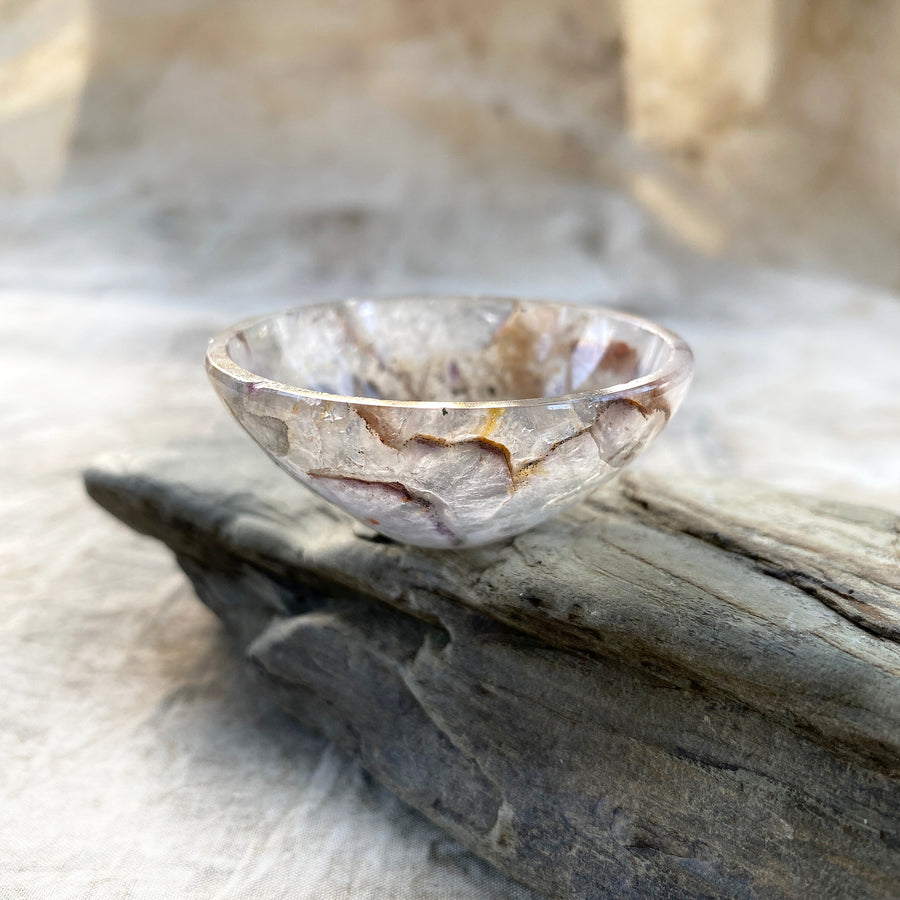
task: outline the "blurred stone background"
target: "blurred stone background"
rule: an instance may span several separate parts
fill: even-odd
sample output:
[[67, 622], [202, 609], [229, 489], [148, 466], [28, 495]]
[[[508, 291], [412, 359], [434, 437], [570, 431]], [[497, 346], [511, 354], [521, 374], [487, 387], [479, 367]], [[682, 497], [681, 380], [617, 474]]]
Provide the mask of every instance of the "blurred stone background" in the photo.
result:
[[[481, 204], [498, 219], [492, 229], [500, 245], [514, 232], [525, 258], [531, 251], [522, 221], [554, 206], [546, 182], [559, 183], [561, 215], [551, 236], [587, 264], [637, 228], [657, 230], [678, 247], [830, 270], [895, 287], [900, 277], [900, 126], [900, 8], [889, 0], [623, 0], [475, 3], [470, 0], [342, 0], [338, 2], [109, 0], [5, 0], [0, 6], [0, 186], [6, 198], [51, 193], [66, 199], [54, 224], [77, 217], [78, 231], [56, 245], [56, 263], [79, 256], [91, 225], [102, 230], [111, 256], [125, 252], [134, 267], [162, 252], [173, 255], [188, 274], [253, 270], [278, 284], [309, 268], [337, 267], [327, 247], [339, 236], [352, 243], [358, 276], [383, 267], [383, 256], [425, 272], [449, 268], [402, 230], [410, 217], [432, 234], [440, 251], [469, 206]], [[20, 205], [4, 236], [28, 239]], [[460, 253], [489, 255], [494, 243], [481, 237]], [[595, 211], [598, 189], [610, 190], [605, 217]]]
[[890, 0], [493, 0], [255, 0], [0, 0], [0, 361], [6, 400], [0, 407], [0, 682], [4, 692], [0, 731], [0, 885], [20, 897], [396, 897], [530, 897], [402, 807], [349, 760], [260, 701], [238, 670], [216, 622], [200, 607], [169, 557], [89, 506], [78, 475], [100, 452], [234, 430], [205, 381], [201, 362], [207, 335], [241, 317], [311, 299], [396, 292], [491, 292], [604, 303], [647, 314], [682, 333], [697, 353], [696, 381], [679, 415], [639, 465], [673, 478], [739, 477], [900, 511], [900, 5]]

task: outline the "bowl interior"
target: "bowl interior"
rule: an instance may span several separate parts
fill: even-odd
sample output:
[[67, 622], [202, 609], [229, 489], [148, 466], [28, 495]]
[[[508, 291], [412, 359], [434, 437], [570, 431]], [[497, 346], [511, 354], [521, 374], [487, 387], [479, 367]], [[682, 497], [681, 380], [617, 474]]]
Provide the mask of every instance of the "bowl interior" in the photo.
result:
[[233, 361], [251, 373], [292, 387], [338, 395], [398, 401], [467, 401], [514, 400], [560, 396], [574, 392], [605, 388], [647, 376], [664, 366], [674, 349], [664, 330], [654, 330], [645, 323], [595, 308], [501, 299], [406, 298], [350, 301], [293, 309], [247, 325], [229, 339], [226, 350]]

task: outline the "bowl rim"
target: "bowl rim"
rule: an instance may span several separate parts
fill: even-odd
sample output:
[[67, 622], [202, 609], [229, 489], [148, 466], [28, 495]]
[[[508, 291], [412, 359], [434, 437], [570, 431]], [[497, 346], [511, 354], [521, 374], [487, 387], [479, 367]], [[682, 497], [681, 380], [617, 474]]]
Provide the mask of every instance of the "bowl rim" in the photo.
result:
[[[265, 390], [292, 397], [358, 406], [416, 409], [484, 409], [568, 405], [578, 401], [607, 400], [620, 396], [666, 388], [691, 379], [693, 372], [693, 354], [689, 346], [677, 333], [646, 318], [607, 307], [584, 303], [487, 294], [469, 295], [406, 294], [369, 297], [352, 297], [295, 305], [253, 316], [222, 329], [209, 339], [206, 354], [206, 369], [211, 379], [240, 383], [253, 393]], [[299, 310], [310, 311], [356, 303], [416, 302], [423, 300], [462, 304], [490, 302], [526, 303], [546, 307], [582, 309], [598, 315], [631, 324], [662, 339], [671, 351], [662, 365], [645, 376], [602, 388], [532, 398], [465, 401], [455, 400], [398, 400], [327, 393], [277, 381], [252, 372], [236, 363], [227, 352], [227, 344], [239, 331]]]

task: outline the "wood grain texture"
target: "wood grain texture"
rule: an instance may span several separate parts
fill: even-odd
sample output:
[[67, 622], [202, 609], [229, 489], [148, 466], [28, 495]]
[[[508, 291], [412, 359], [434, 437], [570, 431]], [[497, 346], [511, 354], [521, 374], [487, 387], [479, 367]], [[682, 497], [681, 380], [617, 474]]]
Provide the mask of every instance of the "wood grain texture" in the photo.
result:
[[740, 483], [662, 483], [638, 474], [537, 530], [495, 547], [454, 553], [406, 548], [376, 537], [286, 479], [252, 447], [238, 443], [174, 447], [105, 461], [85, 474], [91, 496], [131, 526], [168, 543], [204, 600], [225, 622], [260, 674], [260, 683], [286, 709], [360, 754], [367, 768], [392, 790], [509, 875], [558, 897], [894, 897], [900, 888], [900, 675], [897, 519], [886, 513], [774, 492]]

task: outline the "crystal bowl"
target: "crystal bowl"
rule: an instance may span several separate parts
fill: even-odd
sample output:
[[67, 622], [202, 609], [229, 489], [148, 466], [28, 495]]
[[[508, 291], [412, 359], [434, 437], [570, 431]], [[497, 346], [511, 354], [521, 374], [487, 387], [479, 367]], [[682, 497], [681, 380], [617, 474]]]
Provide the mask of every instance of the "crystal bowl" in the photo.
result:
[[661, 430], [682, 401], [692, 375], [692, 354], [682, 339], [658, 325], [630, 315], [595, 307], [498, 298], [394, 298], [341, 301], [300, 307], [245, 321], [210, 340], [206, 363], [213, 386], [235, 418], [279, 466], [314, 491], [387, 537], [422, 547], [457, 548], [482, 545], [520, 533], [574, 504], [636, 457]]

